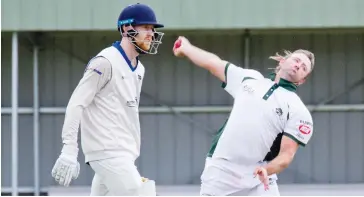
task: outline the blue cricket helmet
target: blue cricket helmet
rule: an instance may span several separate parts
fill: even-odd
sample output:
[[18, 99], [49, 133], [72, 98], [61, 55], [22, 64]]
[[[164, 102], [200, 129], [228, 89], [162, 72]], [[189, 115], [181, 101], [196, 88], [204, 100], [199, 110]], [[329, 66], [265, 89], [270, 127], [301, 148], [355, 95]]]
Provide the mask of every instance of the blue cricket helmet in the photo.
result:
[[117, 25], [118, 29], [123, 25], [133, 25], [131, 26], [138, 25], [153, 25], [155, 29], [156, 28], [160, 28], [164, 27], [164, 25], [157, 22], [156, 16], [153, 10], [148, 6], [144, 4], [137, 3], [137, 4], [130, 5], [123, 9], [119, 16]]

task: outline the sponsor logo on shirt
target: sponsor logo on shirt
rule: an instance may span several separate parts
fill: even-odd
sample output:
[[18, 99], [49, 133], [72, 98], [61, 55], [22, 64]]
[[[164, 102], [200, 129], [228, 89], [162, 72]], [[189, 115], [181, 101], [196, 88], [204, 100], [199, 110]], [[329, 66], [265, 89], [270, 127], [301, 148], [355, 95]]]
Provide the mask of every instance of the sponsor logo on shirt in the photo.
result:
[[87, 67], [86, 70], [89, 70], [94, 72], [100, 75], [102, 75], [102, 72], [98, 70], [95, 68]]
[[296, 137], [302, 140], [304, 140], [304, 137], [301, 133], [297, 132], [296, 135]]
[[299, 125], [299, 130], [301, 133], [306, 135], [311, 133], [311, 129], [308, 125], [304, 124], [300, 124], [302, 125]]
[[300, 124], [308, 125], [309, 126], [313, 126], [313, 124], [312, 123], [308, 121], [300, 120]]

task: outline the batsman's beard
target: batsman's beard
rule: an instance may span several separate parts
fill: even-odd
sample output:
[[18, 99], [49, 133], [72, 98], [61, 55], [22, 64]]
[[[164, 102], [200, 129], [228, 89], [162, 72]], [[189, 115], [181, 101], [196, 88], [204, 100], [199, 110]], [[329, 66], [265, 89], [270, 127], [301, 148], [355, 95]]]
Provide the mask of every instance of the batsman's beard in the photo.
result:
[[147, 40], [143, 41], [136, 40], [136, 42], [135, 42], [137, 46], [141, 48], [142, 50], [149, 51], [151, 46], [151, 41]]

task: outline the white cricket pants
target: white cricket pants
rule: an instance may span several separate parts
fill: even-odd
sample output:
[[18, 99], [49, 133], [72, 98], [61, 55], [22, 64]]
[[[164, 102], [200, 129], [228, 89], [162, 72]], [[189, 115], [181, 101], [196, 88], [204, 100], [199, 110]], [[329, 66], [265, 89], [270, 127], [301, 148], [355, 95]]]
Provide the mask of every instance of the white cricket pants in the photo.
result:
[[133, 161], [127, 158], [117, 157], [118, 158], [113, 158], [95, 161], [89, 162], [90, 166], [94, 170], [95, 174], [92, 182], [91, 191], [91, 196], [139, 196], [140, 191], [142, 184], [142, 179]]
[[253, 176], [253, 170], [249, 170], [244, 173], [237, 173], [245, 170], [241, 166], [237, 166], [226, 161], [222, 161], [223, 163], [212, 162], [211, 158], [207, 158], [206, 161], [205, 168], [201, 176], [201, 184], [200, 195], [203, 196], [278, 196], [280, 195], [276, 181], [277, 179], [276, 175], [272, 175], [270, 178], [269, 190], [265, 191], [264, 186], [257, 177], [255, 179]]

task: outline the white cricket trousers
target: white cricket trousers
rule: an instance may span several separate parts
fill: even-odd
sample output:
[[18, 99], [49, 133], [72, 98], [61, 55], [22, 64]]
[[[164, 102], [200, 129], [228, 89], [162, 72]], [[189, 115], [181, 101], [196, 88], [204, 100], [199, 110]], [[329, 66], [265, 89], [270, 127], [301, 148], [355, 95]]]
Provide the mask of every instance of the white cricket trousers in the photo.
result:
[[118, 158], [113, 158], [89, 162], [90, 166], [94, 170], [95, 174], [92, 182], [91, 191], [91, 196], [138, 196], [142, 185], [142, 179], [133, 161], [127, 158], [117, 157]]
[[270, 177], [269, 190], [265, 191], [264, 186], [257, 177], [254, 179], [253, 172], [254, 170], [249, 168], [245, 168], [245, 170], [243, 166], [238, 166], [227, 161], [208, 158], [206, 160], [205, 168], [201, 176], [201, 182], [200, 195], [203, 196], [278, 196], [280, 195], [276, 181], [277, 179], [276, 175], [273, 175]]

